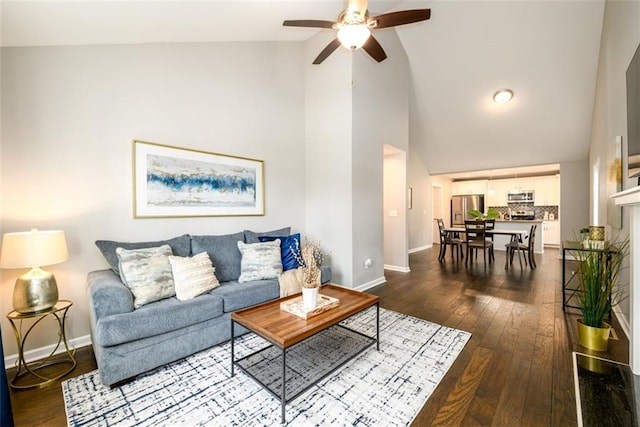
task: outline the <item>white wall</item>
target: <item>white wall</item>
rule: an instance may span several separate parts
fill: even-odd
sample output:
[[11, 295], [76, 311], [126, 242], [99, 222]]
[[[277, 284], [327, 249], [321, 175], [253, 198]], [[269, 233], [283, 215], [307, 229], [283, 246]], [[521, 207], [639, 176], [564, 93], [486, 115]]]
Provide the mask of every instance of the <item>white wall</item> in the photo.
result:
[[[396, 172], [399, 179], [396, 183], [398, 214], [392, 248], [387, 247], [383, 238], [383, 154], [385, 145], [390, 145], [406, 153], [409, 142], [409, 69], [407, 55], [394, 29], [375, 31], [375, 37], [383, 47], [388, 57], [385, 61], [378, 63], [363, 51], [353, 52], [353, 144], [352, 148], [353, 170], [353, 262], [352, 266], [355, 285], [383, 283], [387, 254], [392, 253], [393, 260], [389, 263], [403, 271], [408, 270], [408, 253], [406, 209], [407, 179], [406, 160], [401, 172]], [[373, 265], [368, 269], [363, 266], [366, 259], [372, 259]]]
[[[57, 276], [61, 298], [74, 300], [68, 325], [68, 336], [76, 339], [89, 333], [85, 280], [87, 272], [108, 266], [93, 243], [97, 239], [130, 240], [162, 239], [182, 234], [223, 234], [248, 228], [259, 231], [290, 225], [296, 230], [305, 231], [305, 137], [304, 122], [305, 98], [303, 48], [302, 43], [225, 43], [221, 44], [189, 44], [24, 48], [4, 48], [1, 52], [1, 116], [0, 187], [2, 198], [1, 233], [37, 227], [41, 229], [59, 228], [65, 231], [70, 253], [70, 261], [48, 268]], [[173, 145], [264, 160], [266, 216], [156, 219], [132, 219], [132, 142], [133, 138]], [[11, 311], [12, 288], [19, 270], [2, 270], [0, 291], [0, 313]], [[5, 355], [15, 354], [16, 346], [8, 322], [3, 316], [2, 326]], [[35, 331], [30, 346], [37, 347], [51, 343], [51, 331], [45, 327]], [[324, 164], [326, 174], [331, 175], [331, 165]]]
[[[623, 159], [626, 159], [627, 124], [626, 105], [626, 89], [625, 72], [640, 41], [640, 1], [608, 1], [606, 3], [598, 69], [596, 98], [594, 107], [593, 122], [590, 149], [590, 161], [592, 165], [600, 158], [599, 180], [598, 185], [600, 190], [596, 202], [599, 213], [599, 225], [607, 225], [607, 206], [608, 198], [606, 181], [607, 173], [607, 156], [610, 146], [620, 134], [623, 138]], [[623, 211], [623, 230], [607, 227], [607, 236], [630, 235], [629, 211]], [[617, 308], [618, 315], [622, 324], [629, 324], [630, 302], [626, 297]], [[620, 283], [625, 296], [629, 296], [629, 269], [625, 269], [621, 272]], [[623, 160], [623, 188], [629, 188], [635, 184], [626, 179], [627, 173], [626, 160]]]
[[587, 159], [578, 161], [560, 163], [560, 187], [561, 191], [560, 212], [559, 216], [561, 232], [561, 240], [573, 240], [581, 228], [589, 225], [589, 165]]
[[351, 87], [352, 61], [349, 53], [340, 48], [336, 51], [320, 65], [312, 65], [313, 60], [332, 38], [330, 33], [321, 32], [305, 44], [304, 66], [305, 72], [305, 113], [306, 132], [305, 136], [306, 158], [306, 168], [305, 173], [307, 198], [306, 215], [307, 228], [311, 236], [321, 239], [323, 247], [331, 251], [332, 282], [350, 287], [353, 281], [351, 268], [352, 262], [352, 201], [350, 192], [352, 185], [352, 92]]

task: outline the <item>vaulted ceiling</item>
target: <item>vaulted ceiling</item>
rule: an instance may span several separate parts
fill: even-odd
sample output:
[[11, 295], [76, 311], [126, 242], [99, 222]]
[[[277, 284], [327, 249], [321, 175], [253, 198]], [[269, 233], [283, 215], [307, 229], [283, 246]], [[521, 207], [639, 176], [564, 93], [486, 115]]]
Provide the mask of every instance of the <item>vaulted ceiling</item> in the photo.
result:
[[[412, 150], [422, 158], [430, 173], [435, 174], [553, 163], [587, 159], [604, 7], [604, 0], [443, 1], [407, 1], [369, 0], [369, 10], [374, 13], [413, 8], [432, 8], [430, 21], [380, 31], [397, 31], [409, 58], [412, 82], [411, 129]], [[335, 20], [347, 2], [330, 0], [132, 1], [2, 1], [0, 12], [0, 45], [5, 46], [31, 46], [171, 42], [241, 41], [277, 41], [306, 40], [320, 30], [282, 28], [282, 20], [302, 18]], [[506, 87], [516, 94], [511, 102], [500, 106], [492, 101], [493, 92]], [[332, 55], [349, 55], [348, 50], [340, 49]]]

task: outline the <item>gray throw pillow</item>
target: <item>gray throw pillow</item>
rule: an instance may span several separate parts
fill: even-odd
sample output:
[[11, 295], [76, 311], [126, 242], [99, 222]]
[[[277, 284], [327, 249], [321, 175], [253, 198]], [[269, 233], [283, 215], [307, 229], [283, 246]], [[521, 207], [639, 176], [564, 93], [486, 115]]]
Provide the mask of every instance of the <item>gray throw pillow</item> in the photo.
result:
[[263, 232], [256, 232], [248, 230], [244, 230], [244, 243], [256, 243], [260, 242], [259, 238], [260, 236], [273, 237], [288, 236], [290, 235], [291, 227], [287, 227], [276, 230], [269, 231]]
[[171, 265], [168, 257], [172, 255], [172, 250], [167, 244], [159, 247], [135, 249], [130, 250], [118, 247], [116, 251], [119, 261], [120, 276], [123, 282], [130, 290], [134, 297], [134, 307], [138, 308], [149, 303], [174, 296], [175, 292]]
[[121, 242], [105, 240], [97, 240], [95, 243], [101, 252], [111, 268], [116, 274], [121, 275], [118, 267], [119, 261], [115, 250], [119, 247], [126, 249], [136, 249], [158, 247], [165, 244], [170, 246], [174, 255], [178, 256], [187, 257], [191, 255], [191, 242], [189, 234], [187, 234], [167, 240], [147, 242]]
[[243, 231], [234, 234], [222, 235], [191, 236], [191, 245], [193, 253], [207, 252], [215, 269], [216, 276], [220, 282], [235, 281], [240, 277], [241, 254], [237, 246], [237, 241], [243, 241], [244, 237]]

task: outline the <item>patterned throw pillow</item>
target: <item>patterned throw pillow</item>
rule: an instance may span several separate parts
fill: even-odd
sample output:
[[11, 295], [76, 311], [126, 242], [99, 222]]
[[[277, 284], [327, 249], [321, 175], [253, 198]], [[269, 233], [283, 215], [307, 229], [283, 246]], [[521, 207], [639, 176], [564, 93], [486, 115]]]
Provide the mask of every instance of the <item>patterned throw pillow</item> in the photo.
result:
[[300, 268], [298, 260], [302, 258], [300, 251], [300, 234], [297, 233], [289, 236], [272, 237], [274, 236], [259, 236], [258, 238], [260, 242], [273, 241], [277, 239], [281, 239], [281, 258], [283, 267], [283, 271]]
[[218, 280], [214, 274], [215, 270], [212, 265], [211, 260], [207, 252], [202, 252], [192, 257], [188, 257], [168, 256], [172, 269], [176, 295], [177, 299], [181, 301], [185, 301], [207, 292], [219, 286]]
[[280, 250], [280, 240], [276, 239], [275, 241], [249, 244], [240, 241], [236, 242], [242, 255], [241, 264], [241, 273], [238, 282], [242, 283], [255, 280], [274, 279], [278, 277], [282, 272], [282, 266]]
[[168, 257], [173, 255], [171, 247], [166, 244], [159, 247], [135, 249], [130, 250], [119, 247], [115, 250], [119, 260], [119, 269], [122, 281], [131, 291], [134, 297], [134, 307], [138, 308], [151, 302], [174, 296], [175, 291], [171, 268]]

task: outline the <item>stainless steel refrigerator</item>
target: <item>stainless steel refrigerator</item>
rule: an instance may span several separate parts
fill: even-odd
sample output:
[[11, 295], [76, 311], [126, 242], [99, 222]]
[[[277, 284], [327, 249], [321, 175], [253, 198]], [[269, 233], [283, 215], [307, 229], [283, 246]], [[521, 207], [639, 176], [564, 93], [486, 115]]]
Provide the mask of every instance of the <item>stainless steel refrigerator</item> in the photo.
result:
[[452, 227], [464, 227], [464, 221], [467, 219], [474, 219], [468, 214], [469, 210], [477, 210], [484, 213], [484, 195], [460, 195], [451, 197], [451, 223]]

